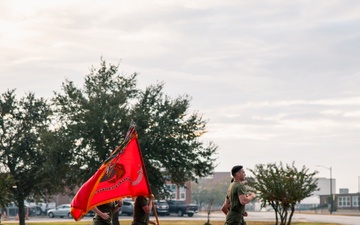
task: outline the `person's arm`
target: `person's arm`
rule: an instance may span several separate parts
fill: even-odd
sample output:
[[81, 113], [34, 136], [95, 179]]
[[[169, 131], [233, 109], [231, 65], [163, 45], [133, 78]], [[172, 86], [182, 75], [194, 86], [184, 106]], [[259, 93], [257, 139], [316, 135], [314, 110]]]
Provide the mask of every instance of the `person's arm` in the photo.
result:
[[150, 196], [149, 201], [146, 205], [142, 206], [142, 208], [146, 214], [150, 214], [151, 210], [152, 210], [153, 202], [153, 197], [151, 197]]
[[239, 195], [239, 200], [242, 205], [244, 205], [250, 202], [256, 197], [255, 193], [251, 192], [251, 194], [249, 196], [245, 194], [243, 194]]
[[95, 206], [95, 207], [91, 209], [91, 210], [97, 214], [98, 215], [105, 220], [106, 220], [110, 217], [109, 213], [105, 213], [101, 211]]
[[230, 202], [228, 198], [225, 198], [224, 202], [221, 209], [224, 214], [227, 215], [228, 212], [230, 207]]
[[115, 206], [113, 210], [113, 213], [117, 212], [122, 206], [123, 205], [123, 201], [122, 200], [118, 200], [116, 205]]

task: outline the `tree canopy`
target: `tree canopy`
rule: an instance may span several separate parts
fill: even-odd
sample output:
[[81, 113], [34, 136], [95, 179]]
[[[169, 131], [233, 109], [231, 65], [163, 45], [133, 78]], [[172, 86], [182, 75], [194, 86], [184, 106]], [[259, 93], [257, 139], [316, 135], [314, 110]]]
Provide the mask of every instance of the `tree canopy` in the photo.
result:
[[189, 113], [190, 99], [187, 95], [174, 98], [165, 95], [163, 82], [150, 85], [143, 90], [137, 88], [136, 73], [126, 76], [118, 74], [119, 65], [109, 65], [102, 59], [99, 70], [93, 67], [86, 77], [82, 88], [77, 88], [72, 81], [65, 81], [62, 85], [62, 93], [56, 93], [53, 101], [56, 117], [62, 130], [75, 144], [73, 151], [74, 157], [72, 165], [78, 181], [72, 180], [80, 184], [87, 180], [98, 168], [114, 149], [120, 144], [132, 120], [137, 124], [136, 129], [139, 135], [139, 141], [150, 185], [154, 194], [161, 195], [166, 194], [165, 182], [170, 181], [181, 186], [187, 181], [210, 175], [214, 168], [214, 162], [217, 146], [210, 142], [206, 146], [199, 139], [206, 131], [206, 122], [199, 113]]
[[212, 206], [219, 208], [221, 207], [224, 202], [225, 197], [230, 183], [229, 177], [225, 177], [219, 180], [208, 179], [204, 178], [205, 179], [199, 179], [198, 183], [194, 182], [193, 182], [191, 188], [192, 186], [191, 193], [192, 197], [192, 201], [196, 203], [199, 207], [200, 210], [205, 209], [209, 204], [211, 201]]
[[[0, 175], [6, 179], [2, 180], [1, 185], [5, 188], [7, 193], [2, 198], [2, 204], [6, 204], [10, 201], [15, 201], [19, 208], [19, 220], [20, 224], [24, 224], [24, 201], [26, 197], [41, 198], [45, 199], [49, 196], [60, 191], [63, 186], [59, 185], [62, 181], [57, 174], [65, 171], [53, 166], [59, 165], [49, 159], [60, 160], [62, 158], [53, 157], [53, 147], [54, 136], [49, 130], [52, 112], [48, 103], [42, 98], [36, 98], [34, 94], [30, 93], [18, 100], [15, 94], [15, 90], [11, 90], [2, 94], [0, 98]], [[52, 137], [52, 141], [48, 141], [46, 137]], [[64, 142], [60, 144], [65, 147]]]
[[[254, 175], [254, 180], [249, 181], [250, 186], [254, 187], [259, 192], [258, 196], [262, 201], [262, 207], [264, 207], [268, 204], [275, 210], [276, 218], [276, 224], [278, 224], [278, 217], [280, 217], [280, 225], [290, 225], [296, 204], [305, 198], [311, 196], [313, 191], [318, 190], [317, 185], [317, 179], [313, 178], [318, 172], [310, 172], [304, 165], [300, 171], [295, 167], [294, 163], [285, 166], [280, 162], [278, 166], [276, 163], [270, 163], [266, 165], [262, 164], [255, 165], [255, 168], [250, 170]], [[291, 214], [288, 214], [289, 210]]]

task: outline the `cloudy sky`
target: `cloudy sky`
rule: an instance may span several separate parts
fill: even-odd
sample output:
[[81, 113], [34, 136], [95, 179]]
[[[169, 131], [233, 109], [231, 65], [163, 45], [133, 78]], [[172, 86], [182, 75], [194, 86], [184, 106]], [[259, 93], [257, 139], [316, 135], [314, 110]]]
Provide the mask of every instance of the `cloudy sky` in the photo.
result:
[[330, 166], [336, 182], [336, 192], [341, 188], [349, 188], [351, 192], [358, 192], [360, 132], [360, 2], [335, 0], [319, 1], [249, 1], [237, 0], [145, 1], [129, 0], [119, 1], [71, 0], [53, 1], [1, 0], [0, 8], [0, 94], [14, 87], [19, 98], [27, 92], [34, 92], [37, 97], [51, 97], [53, 92], [60, 90], [61, 83], [67, 78], [80, 86], [92, 65], [98, 67], [101, 57], [110, 63], [116, 64], [120, 62], [120, 71], [124, 74], [138, 73], [139, 88], [161, 81], [165, 82], [165, 92], [172, 97], [187, 94], [192, 98], [190, 112], [200, 111], [209, 122], [204, 141], [213, 140], [219, 147], [219, 151], [216, 171], [229, 171], [236, 163], [252, 169], [258, 163], [294, 163], [298, 167], [304, 166], [319, 171], [318, 177], [330, 177]]

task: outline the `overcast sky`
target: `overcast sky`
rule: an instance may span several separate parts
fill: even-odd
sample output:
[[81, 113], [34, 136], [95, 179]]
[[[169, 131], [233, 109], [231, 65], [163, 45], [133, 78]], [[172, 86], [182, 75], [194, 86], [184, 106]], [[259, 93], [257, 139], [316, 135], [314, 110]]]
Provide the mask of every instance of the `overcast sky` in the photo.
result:
[[139, 73], [138, 80], [139, 88], [161, 81], [165, 82], [165, 92], [172, 97], [187, 94], [192, 98], [190, 112], [199, 111], [209, 121], [204, 141], [213, 140], [219, 147], [216, 172], [230, 171], [233, 165], [240, 164], [252, 169], [259, 163], [294, 163], [299, 168], [303, 166], [319, 171], [318, 177], [330, 177], [330, 166], [336, 182], [336, 193], [341, 188], [349, 188], [350, 192], [358, 192], [360, 134], [360, 1], [350, 1], [279, 1], [205, 0], [177, 1], [167, 0], [160, 1], [112, 0], [100, 1], [86, 0], [38, 1], [1, 0], [0, 7], [0, 93], [16, 88], [17, 97], [24, 96], [26, 92], [34, 92], [37, 97], [51, 97], [54, 91], [59, 91], [62, 82], [68, 79], [81, 86], [92, 65], [98, 68], [101, 57], [110, 63], [116, 64], [120, 62], [120, 72], [126, 74]]

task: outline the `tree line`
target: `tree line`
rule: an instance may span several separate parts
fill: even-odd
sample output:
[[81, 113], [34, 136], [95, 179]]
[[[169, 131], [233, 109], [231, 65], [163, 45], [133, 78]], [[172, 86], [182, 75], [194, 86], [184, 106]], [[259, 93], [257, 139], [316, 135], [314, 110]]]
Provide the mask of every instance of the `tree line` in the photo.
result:
[[91, 67], [89, 74], [85, 76], [83, 86], [79, 88], [71, 80], [65, 80], [61, 85], [61, 91], [55, 93], [51, 99], [37, 98], [34, 93], [28, 93], [18, 100], [15, 90], [8, 90], [0, 96], [0, 188], [1, 194], [0, 203], [4, 208], [9, 201], [15, 201], [19, 208], [20, 224], [24, 224], [24, 200], [30, 196], [35, 199], [49, 199], [52, 195], [65, 192], [79, 186], [93, 175], [108, 156], [122, 141], [131, 122], [135, 121], [142, 153], [152, 192], [161, 199], [169, 193], [164, 184], [168, 181], [181, 186], [187, 181], [195, 180], [213, 173], [215, 157], [218, 148], [213, 142], [203, 143], [200, 139], [205, 132], [207, 122], [199, 112], [189, 112], [190, 102], [190, 96], [184, 95], [173, 98], [164, 93], [164, 83], [160, 82], [147, 86], [143, 91], [137, 87], [137, 72], [127, 76], [119, 74], [119, 65], [108, 64], [105, 60], [101, 59], [99, 68]]
[[[18, 99], [15, 90], [8, 90], [0, 95], [0, 207], [5, 208], [9, 202], [14, 201], [19, 208], [19, 225], [25, 224], [24, 200], [28, 198], [49, 200], [54, 194], [65, 193], [71, 195], [74, 188], [80, 186], [93, 175], [108, 156], [122, 141], [131, 122], [135, 121], [144, 162], [152, 192], [157, 198], [162, 199], [169, 195], [165, 183], [169, 181], [181, 187], [187, 181], [196, 181], [213, 174], [218, 146], [212, 142], [205, 143], [200, 140], [206, 132], [207, 121], [200, 112], [189, 112], [191, 98], [186, 94], [174, 98], [165, 94], [163, 81], [148, 86], [143, 90], [137, 87], [137, 72], [127, 76], [119, 74], [119, 65], [108, 64], [101, 58], [99, 68], [91, 67], [89, 74], [85, 76], [83, 86], [78, 88], [72, 80], [65, 80], [61, 85], [61, 91], [57, 92], [50, 99], [38, 98], [31, 92]], [[315, 176], [316, 172], [310, 172], [304, 167], [298, 171], [295, 166], [271, 164], [265, 165], [259, 164], [251, 171], [255, 177], [248, 179], [249, 186], [256, 189], [264, 206], [269, 205], [275, 209], [277, 223], [279, 214], [281, 224], [290, 224], [296, 204], [317, 189]], [[199, 183], [194, 189], [193, 197], [200, 207], [210, 202], [217, 204], [224, 199], [229, 181], [225, 181], [224, 184], [210, 185]]]

